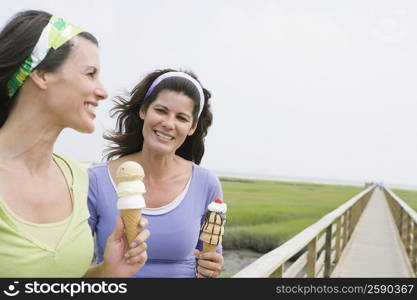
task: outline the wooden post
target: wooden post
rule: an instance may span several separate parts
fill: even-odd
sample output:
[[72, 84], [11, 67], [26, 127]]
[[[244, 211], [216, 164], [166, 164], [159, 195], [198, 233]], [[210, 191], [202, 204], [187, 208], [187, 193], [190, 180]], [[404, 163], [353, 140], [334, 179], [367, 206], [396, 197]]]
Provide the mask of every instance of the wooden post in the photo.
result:
[[395, 221], [398, 231], [399, 232], [400, 232], [401, 214], [401, 210], [398, 204], [394, 203], [393, 199], [392, 201], [393, 205], [392, 203], [394, 217]]
[[307, 265], [307, 277], [314, 278], [315, 276], [316, 270], [316, 252], [317, 236], [313, 238], [313, 239], [308, 245]]
[[348, 217], [349, 215], [348, 220], [348, 238], [349, 240], [353, 232], [352, 215], [352, 206], [348, 211]]
[[361, 214], [361, 206], [359, 202], [355, 207], [354, 217], [354, 221], [353, 228], [355, 228]]
[[358, 214], [358, 218], [357, 222], [358, 221], [364, 210], [366, 206], [366, 196], [363, 198], [362, 198], [359, 209]]
[[269, 277], [272, 278], [281, 278], [283, 277], [284, 269], [284, 264], [282, 265], [275, 270]]
[[400, 237], [403, 242], [403, 211], [400, 207], [399, 216], [399, 221], [398, 228]]
[[411, 216], [407, 214], [407, 219], [406, 242], [406, 249], [408, 257], [411, 258], [412, 244], [412, 220]]
[[405, 248], [406, 248], [407, 244], [407, 214], [402, 208], [401, 211], [402, 216], [401, 221], [401, 231], [402, 229], [401, 239]]
[[335, 249], [336, 253], [335, 260], [336, 264], [339, 260], [341, 255], [341, 217], [339, 217], [336, 222], [336, 242]]
[[354, 204], [350, 209], [350, 235], [351, 235], [354, 229], [355, 225], [356, 215], [357, 207], [358, 203]]
[[411, 262], [413, 270], [415, 275], [417, 275], [417, 223], [413, 223], [413, 245], [411, 251]]
[[348, 226], [347, 221], [347, 211], [342, 215], [344, 216], [343, 223], [343, 244], [342, 249], [344, 249], [347, 243], [348, 236], [347, 231]]
[[324, 271], [324, 276], [325, 278], [329, 278], [332, 270], [331, 256], [332, 240], [332, 224], [329, 225], [326, 230], [325, 245], [325, 252]]

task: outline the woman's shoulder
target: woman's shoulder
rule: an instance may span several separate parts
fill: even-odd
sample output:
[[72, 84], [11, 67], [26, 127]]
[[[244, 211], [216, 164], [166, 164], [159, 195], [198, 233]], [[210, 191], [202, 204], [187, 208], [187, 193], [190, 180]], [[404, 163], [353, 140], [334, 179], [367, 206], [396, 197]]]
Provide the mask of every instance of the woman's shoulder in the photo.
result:
[[196, 178], [197, 180], [201, 180], [212, 184], [216, 184], [220, 181], [213, 171], [205, 167], [193, 163], [193, 170], [194, 170], [193, 174]]
[[219, 179], [212, 170], [198, 165], [193, 163], [194, 170], [193, 179], [193, 187], [199, 190], [199, 192], [206, 196], [201, 199], [205, 199], [204, 204], [205, 204], [203, 208], [206, 209], [210, 202], [217, 198], [222, 198], [222, 190], [221, 183]]
[[90, 166], [89, 166], [87, 170], [90, 172], [98, 173], [102, 172], [106, 170], [108, 166], [108, 163], [96, 163]]
[[83, 174], [87, 173], [86, 172], [86, 169], [79, 160], [74, 159], [63, 155], [54, 153], [53, 155], [55, 159], [60, 161], [61, 162], [65, 163], [65, 164], [71, 171], [74, 175]]
[[91, 166], [87, 169], [88, 175], [90, 177], [90, 181], [93, 178], [100, 178], [108, 175], [108, 163], [98, 163]]

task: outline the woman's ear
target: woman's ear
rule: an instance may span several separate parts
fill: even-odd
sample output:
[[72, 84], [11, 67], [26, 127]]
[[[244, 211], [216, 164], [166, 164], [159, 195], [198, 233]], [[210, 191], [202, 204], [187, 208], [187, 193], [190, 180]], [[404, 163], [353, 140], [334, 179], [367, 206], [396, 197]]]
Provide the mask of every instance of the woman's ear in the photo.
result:
[[139, 112], [139, 115], [140, 119], [144, 120], [146, 114], [143, 110], [142, 107]]
[[197, 124], [196, 122], [196, 124], [192, 126], [188, 134], [188, 136], [192, 136], [194, 133], [197, 127], [198, 122]]
[[48, 85], [48, 76], [46, 71], [39, 70], [35, 70], [29, 74], [29, 76], [36, 86], [43, 90], [46, 90]]

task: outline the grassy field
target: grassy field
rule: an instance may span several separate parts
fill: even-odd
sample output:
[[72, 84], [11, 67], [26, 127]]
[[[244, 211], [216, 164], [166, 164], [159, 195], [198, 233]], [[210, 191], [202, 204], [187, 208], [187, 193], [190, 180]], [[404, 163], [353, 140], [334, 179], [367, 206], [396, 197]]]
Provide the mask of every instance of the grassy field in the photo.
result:
[[225, 249], [250, 249], [261, 253], [265, 253], [275, 248], [308, 226], [319, 220], [322, 216], [328, 213], [361, 191], [363, 187], [286, 182], [236, 179], [222, 177], [221, 179], [224, 196], [224, 200], [228, 205], [227, 220], [223, 245]]
[[403, 190], [393, 189], [392, 191], [399, 197], [406, 202], [409, 206], [415, 210], [417, 210], [417, 191], [413, 190]]

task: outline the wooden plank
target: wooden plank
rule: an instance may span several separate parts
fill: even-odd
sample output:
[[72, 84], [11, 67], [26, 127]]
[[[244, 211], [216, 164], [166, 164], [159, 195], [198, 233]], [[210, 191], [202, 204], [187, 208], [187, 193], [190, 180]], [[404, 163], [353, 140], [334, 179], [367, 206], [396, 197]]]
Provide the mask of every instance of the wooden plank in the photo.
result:
[[395, 202], [396, 201], [392, 198], [391, 197], [392, 208], [393, 206], [393, 211], [395, 215], [395, 219], [397, 228], [399, 231], [400, 233], [401, 215], [401, 208], [399, 204]]
[[308, 244], [307, 261], [307, 277], [314, 278], [316, 273], [316, 253], [317, 239], [316, 237], [312, 239], [312, 241]]
[[348, 217], [347, 216], [348, 223], [348, 227], [347, 225], [348, 231], [348, 240], [349, 240], [353, 232], [354, 227], [353, 229], [352, 218], [352, 208], [351, 208], [347, 211]]
[[330, 225], [327, 230], [326, 235], [325, 253], [324, 272], [324, 276], [325, 278], [329, 278], [330, 277], [331, 269], [331, 246], [331, 240], [332, 225]]
[[336, 256], [336, 262], [340, 259], [341, 253], [341, 217], [339, 217], [336, 222], [336, 240], [335, 244], [336, 250], [335, 248]]
[[417, 274], [417, 223], [414, 222], [413, 225], [413, 245], [411, 253], [411, 265], [416, 276]]
[[283, 277], [284, 269], [284, 265], [282, 265], [276, 269], [269, 277], [272, 278], [281, 278]]
[[348, 240], [347, 227], [348, 227], [347, 220], [347, 211], [343, 216], [343, 244], [342, 248], [343, 250], [346, 245]]
[[407, 232], [407, 215], [405, 211], [403, 210], [401, 210], [401, 239], [404, 246], [404, 248], [406, 248]]
[[381, 193], [375, 193], [371, 199], [365, 211], [358, 224], [354, 234], [349, 244], [348, 252], [342, 254], [342, 261], [339, 260], [334, 277], [352, 277], [356, 278], [371, 277], [408, 277], [407, 259], [397, 237], [398, 233], [393, 223], [387, 203]]
[[407, 254], [409, 258], [411, 257], [412, 243], [413, 234], [412, 230], [412, 226], [413, 222], [410, 216], [407, 215], [407, 233], [406, 250]]

